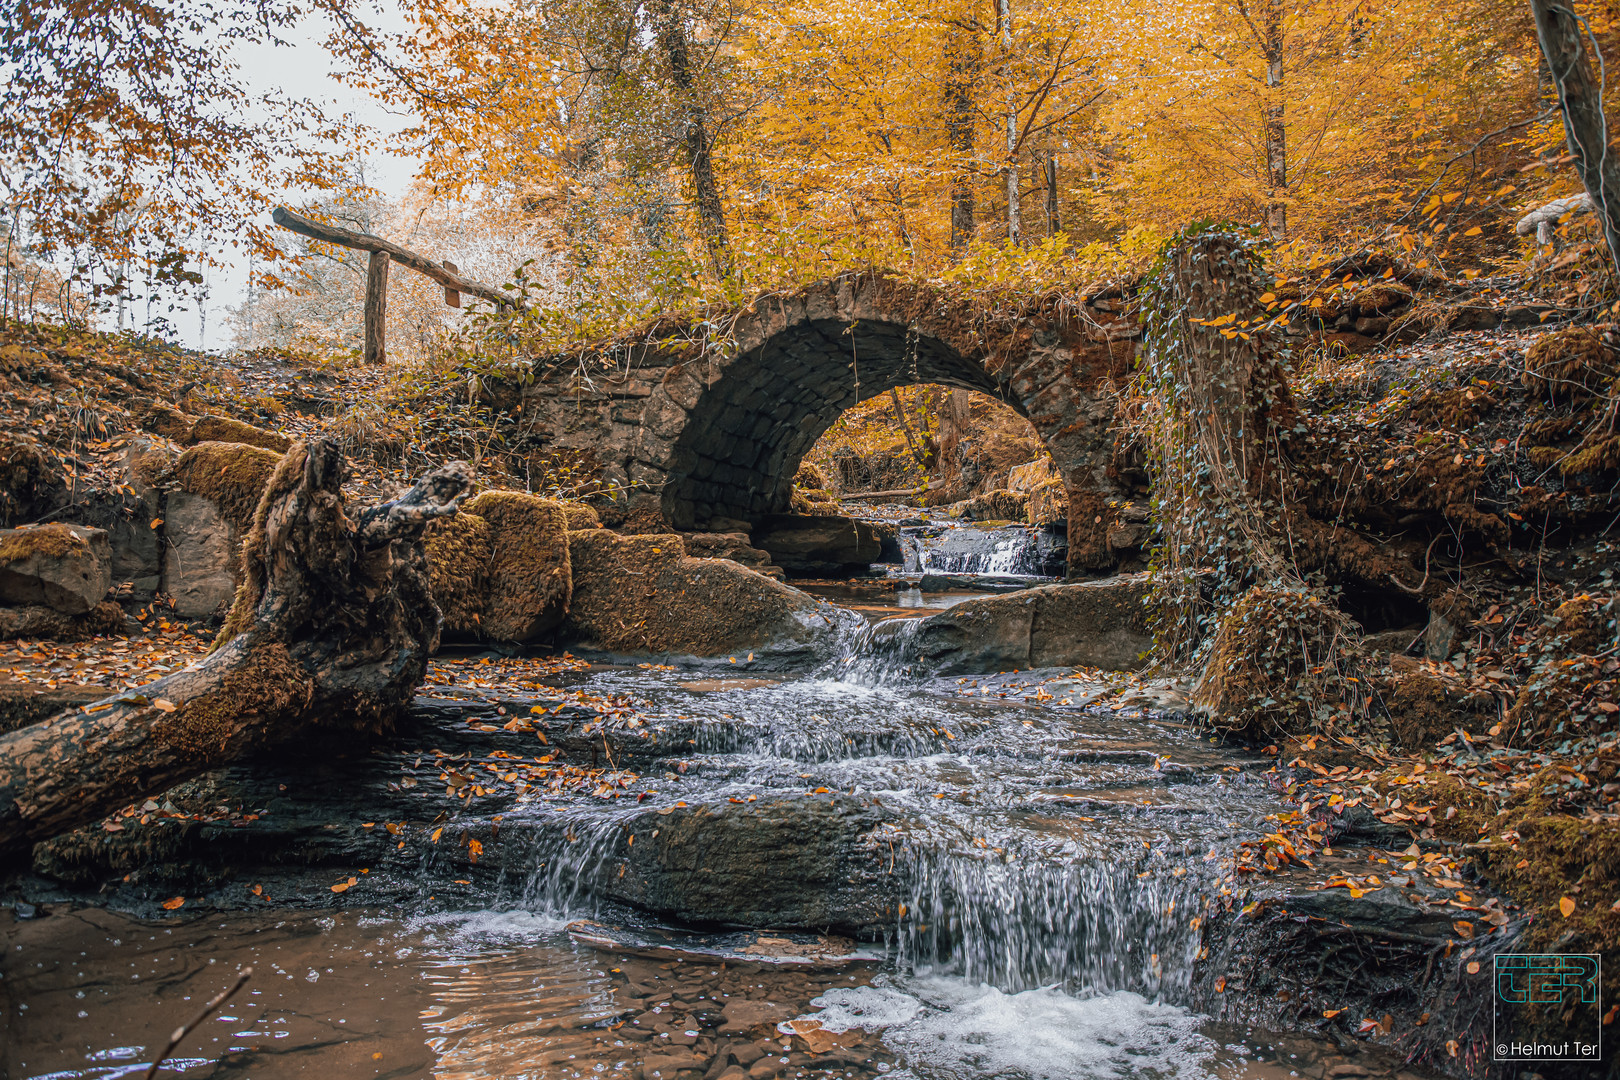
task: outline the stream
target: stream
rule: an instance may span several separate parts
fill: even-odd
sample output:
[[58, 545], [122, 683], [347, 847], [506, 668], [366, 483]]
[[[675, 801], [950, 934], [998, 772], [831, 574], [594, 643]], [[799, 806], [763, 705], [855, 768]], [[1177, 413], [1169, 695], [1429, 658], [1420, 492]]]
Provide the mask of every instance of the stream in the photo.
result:
[[[1220, 747], [1154, 708], [1089, 709], [1087, 685], [1018, 673], [963, 679], [906, 678], [869, 655], [867, 621], [926, 614], [956, 598], [888, 593], [850, 603], [865, 614], [830, 664], [796, 676], [669, 664], [597, 665], [563, 679], [569, 690], [634, 703], [615, 763], [637, 777], [617, 798], [536, 789], [503, 802], [498, 816], [451, 790], [438, 829], [474, 826], [484, 853], [383, 839], [343, 908], [177, 913], [156, 921], [89, 907], [0, 922], [0, 1076], [7, 1080], [141, 1076], [167, 1034], [247, 963], [256, 970], [249, 987], [184, 1042], [168, 1067], [183, 1076], [591, 1077], [700, 1080], [883, 1076], [920, 1080], [1323, 1076], [1340, 1050], [1315, 1038], [1219, 1026], [1185, 1007], [1198, 940], [1195, 921], [1216, 879], [1218, 857], [1280, 808], [1260, 758]], [[408, 745], [388, 758], [412, 784], [440, 768]], [[1398, 1063], [1362, 1054], [1359, 1075], [1392, 1075]], [[807, 926], [815, 932], [740, 931], [736, 927]]]

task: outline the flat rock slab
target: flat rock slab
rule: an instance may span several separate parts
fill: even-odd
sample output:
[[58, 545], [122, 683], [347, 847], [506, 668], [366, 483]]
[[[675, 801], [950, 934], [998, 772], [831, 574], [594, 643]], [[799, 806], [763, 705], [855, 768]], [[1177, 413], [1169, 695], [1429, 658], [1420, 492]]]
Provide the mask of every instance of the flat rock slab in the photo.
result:
[[733, 804], [723, 800], [646, 812], [622, 823], [623, 841], [612, 846], [602, 888], [607, 897], [684, 922], [744, 926], [831, 928], [860, 934], [892, 920], [904, 886], [903, 875], [885, 871], [888, 850], [874, 836], [885, 822], [885, 808], [878, 799], [840, 794], [787, 796]]
[[1128, 575], [1092, 582], [1044, 586], [1006, 595], [966, 601], [928, 618], [881, 626], [873, 638], [876, 649], [897, 653], [902, 660], [943, 676], [1054, 667], [1089, 667], [1110, 670], [1134, 670], [1141, 667], [1152, 644], [1148, 605], [1153, 585], [1147, 575]]
[[860, 958], [854, 942], [848, 938], [792, 931], [749, 931], [702, 933], [661, 928], [615, 925], [589, 920], [578, 920], [566, 928], [571, 937], [584, 944], [607, 951], [662, 961], [684, 960], [762, 963], [814, 969], [841, 968]]

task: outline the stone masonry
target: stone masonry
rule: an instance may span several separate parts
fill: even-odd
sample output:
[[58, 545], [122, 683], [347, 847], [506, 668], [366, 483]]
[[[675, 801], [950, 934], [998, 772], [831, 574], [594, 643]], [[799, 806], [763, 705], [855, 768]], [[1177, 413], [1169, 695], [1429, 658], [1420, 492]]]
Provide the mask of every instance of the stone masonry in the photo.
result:
[[1015, 314], [987, 314], [939, 290], [868, 273], [844, 275], [788, 295], [764, 295], [742, 310], [718, 314], [702, 324], [666, 323], [591, 351], [537, 359], [517, 401], [504, 397], [548, 448], [584, 459], [629, 511], [682, 530], [726, 529], [787, 510], [793, 476], [803, 456], [842, 412], [858, 402], [908, 384], [933, 383], [989, 393], [1028, 418], [1052, 455], [1069, 494], [1070, 564], [1078, 569], [1108, 566], [1106, 501], [1118, 491], [1110, 475], [1112, 387], [1125, 376], [1134, 353], [1135, 319], [1120, 299], [1097, 298], [1077, 307], [1048, 304]]

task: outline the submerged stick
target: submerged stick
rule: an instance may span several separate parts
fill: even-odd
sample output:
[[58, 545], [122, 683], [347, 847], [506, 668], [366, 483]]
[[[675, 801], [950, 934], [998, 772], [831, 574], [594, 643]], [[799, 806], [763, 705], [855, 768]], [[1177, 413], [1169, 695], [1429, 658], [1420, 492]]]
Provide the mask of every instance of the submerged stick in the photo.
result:
[[184, 1037], [215, 1011], [247, 982], [253, 973], [252, 965], [242, 969], [234, 983], [207, 1002], [199, 1014], [188, 1023], [173, 1032], [164, 1048], [145, 1075], [145, 1080], [152, 1080], [165, 1061]]

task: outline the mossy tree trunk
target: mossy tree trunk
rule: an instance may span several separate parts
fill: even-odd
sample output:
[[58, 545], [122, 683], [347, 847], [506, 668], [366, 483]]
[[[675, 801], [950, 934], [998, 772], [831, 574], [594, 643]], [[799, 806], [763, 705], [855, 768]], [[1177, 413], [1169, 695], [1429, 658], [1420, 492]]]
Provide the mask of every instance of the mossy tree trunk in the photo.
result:
[[430, 591], [421, 535], [428, 520], [455, 513], [471, 480], [466, 466], [455, 462], [423, 477], [405, 496], [348, 517], [340, 487], [345, 462], [334, 443], [324, 440], [293, 445], [270, 478], [243, 549], [245, 581], [212, 653], [199, 664], [132, 691], [68, 712], [0, 738], [0, 861], [26, 856], [34, 843], [101, 818], [132, 802], [259, 749], [333, 724], [365, 730], [381, 728], [415, 692], [439, 636], [440, 614]]
[[1153, 453], [1156, 512], [1162, 538], [1158, 558], [1170, 596], [1160, 642], [1170, 656], [1186, 661], [1200, 652], [1233, 605], [1252, 590], [1316, 595], [1319, 587], [1308, 583], [1320, 571], [1332, 583], [1414, 594], [1412, 565], [1339, 519], [1314, 518], [1306, 505], [1311, 478], [1301, 475], [1294, 460], [1310, 432], [1289, 388], [1284, 364], [1285, 346], [1263, 301], [1270, 280], [1254, 242], [1230, 231], [1191, 231], [1170, 246], [1146, 296], [1147, 327], [1138, 384], [1143, 410], [1142, 428]]

